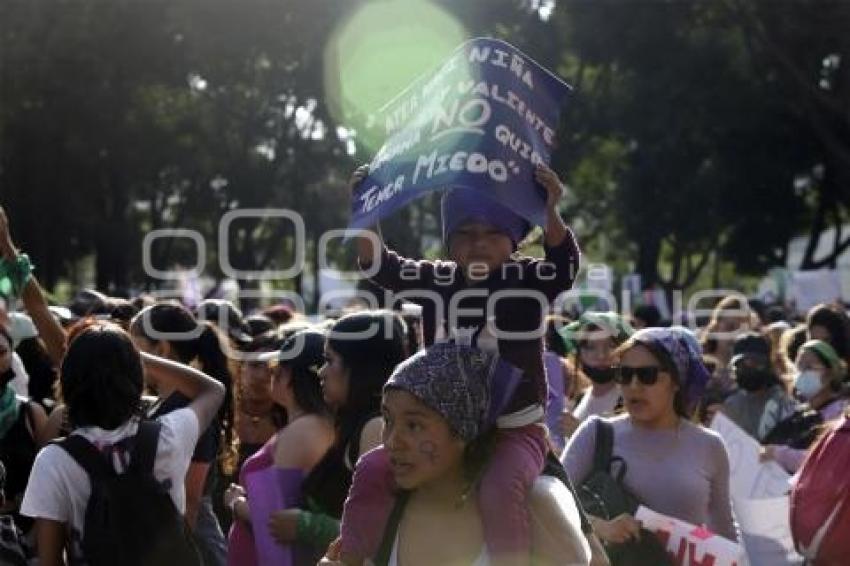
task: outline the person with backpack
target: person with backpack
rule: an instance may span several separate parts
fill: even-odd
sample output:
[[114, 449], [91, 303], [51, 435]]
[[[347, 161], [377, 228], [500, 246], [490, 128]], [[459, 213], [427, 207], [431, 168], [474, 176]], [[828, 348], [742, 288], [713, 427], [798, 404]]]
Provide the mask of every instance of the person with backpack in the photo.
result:
[[[70, 563], [91, 566], [149, 566], [169, 564], [191, 565], [200, 564], [199, 554], [186, 528], [184, 481], [199, 435], [215, 418], [224, 398], [224, 387], [214, 379], [191, 367], [138, 351], [125, 330], [110, 322], [95, 322], [72, 340], [60, 369], [61, 391], [73, 432], [64, 440], [47, 445], [37, 456], [20, 511], [36, 521], [38, 563], [42, 566], [64, 565], [66, 555]], [[153, 380], [190, 398], [189, 405], [151, 421], [141, 419], [141, 398], [145, 380]]]
[[[226, 539], [214, 510], [213, 502], [223, 470], [219, 464], [234, 463], [237, 457], [233, 435], [232, 379], [225, 340], [220, 330], [209, 320], [197, 320], [188, 309], [177, 303], [158, 303], [140, 311], [132, 320], [129, 327], [131, 337], [139, 351], [155, 354], [179, 363], [198, 366], [203, 372], [219, 381], [225, 388], [225, 400], [215, 421], [201, 434], [186, 477], [186, 517], [205, 559], [207, 566], [225, 566], [227, 553]], [[155, 379], [148, 385], [159, 397], [148, 410], [147, 417], [156, 418], [188, 404], [188, 400], [181, 392], [159, 383]]]
[[[724, 444], [719, 435], [693, 422], [697, 406], [709, 378], [696, 337], [684, 328], [674, 328], [651, 328], [638, 331], [614, 353], [620, 364], [616, 367], [615, 378], [622, 391], [626, 414], [611, 418], [593, 417], [582, 424], [568, 444], [563, 457], [563, 462], [583, 501], [582, 492], [589, 492], [598, 505], [585, 505], [597, 534], [609, 547], [642, 539], [641, 525], [633, 516], [639, 503], [655, 511], [697, 525], [707, 525], [712, 532], [732, 540], [738, 540], [732, 516], [729, 491], [730, 465]], [[597, 447], [606, 445], [609, 453], [600, 458]], [[599, 474], [606, 474], [607, 481], [600, 481]]]
[[829, 427], [828, 431], [811, 450], [800, 470], [791, 494], [790, 524], [795, 548], [805, 558], [807, 566], [842, 566], [847, 564], [850, 553], [850, 476], [850, 415], [846, 411], [844, 416]]

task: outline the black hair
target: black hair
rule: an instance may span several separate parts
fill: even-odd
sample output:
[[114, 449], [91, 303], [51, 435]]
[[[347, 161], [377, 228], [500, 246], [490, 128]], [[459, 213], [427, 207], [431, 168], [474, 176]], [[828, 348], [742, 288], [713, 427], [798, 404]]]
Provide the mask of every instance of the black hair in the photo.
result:
[[558, 331], [569, 323], [566, 318], [556, 315], [549, 315], [546, 320], [547, 328], [545, 338], [545, 344], [547, 349], [561, 357], [567, 357], [569, 353], [567, 347], [565, 339]]
[[290, 367], [291, 374], [290, 381], [295, 401], [299, 407], [309, 414], [329, 414], [328, 408], [324, 401], [320, 378], [315, 370], [302, 367]]
[[137, 314], [139, 310], [133, 303], [126, 299], [114, 299], [110, 315], [113, 320], [126, 329], [133, 317]]
[[398, 363], [406, 358], [406, 327], [400, 316], [386, 310], [359, 312], [345, 315], [333, 324], [328, 334], [327, 343], [341, 358], [349, 373], [348, 397], [337, 413], [338, 445], [344, 447], [369, 419], [380, 414], [380, 408], [383, 387]]
[[7, 341], [9, 346], [9, 350], [12, 351], [14, 347], [14, 342], [8, 329], [4, 326], [0, 324], [0, 333]]
[[61, 365], [60, 380], [63, 399], [67, 407], [69, 421], [73, 427], [95, 426], [111, 431], [124, 424], [132, 417], [140, 413], [140, 403], [143, 386], [143, 373], [141, 359], [128, 334], [117, 325], [107, 322], [98, 322], [87, 327], [71, 342]]
[[850, 355], [850, 320], [845, 313], [827, 305], [823, 304], [814, 307], [810, 310], [807, 316], [806, 325], [809, 330], [814, 326], [821, 326], [827, 329], [830, 335], [829, 342], [843, 360], [847, 360]]
[[468, 488], [472, 488], [481, 477], [487, 468], [494, 452], [497, 438], [496, 429], [492, 427], [465, 445], [462, 457], [463, 476], [467, 484]]
[[[0, 391], [5, 391], [8, 384], [16, 375], [11, 367], [8, 370], [0, 375]], [[14, 343], [8, 330], [4, 326], [0, 325], [0, 334], [8, 341], [9, 356], [13, 355], [14, 349]]]
[[32, 337], [21, 341], [15, 349], [23, 364], [29, 377], [28, 391], [31, 398], [40, 403], [52, 397], [53, 385], [57, 379], [57, 373], [48, 353], [38, 337]]
[[273, 331], [269, 331], [253, 336], [251, 341], [241, 346], [240, 351], [247, 353], [251, 353], [271, 351], [279, 349], [283, 341], [282, 337]]
[[786, 332], [790, 333], [788, 338], [785, 343], [786, 347], [786, 355], [792, 362], [796, 359], [802, 346], [807, 340], [807, 327], [804, 325], [800, 325]]
[[244, 324], [248, 333], [252, 338], [270, 331], [273, 331], [277, 325], [267, 316], [260, 314], [255, 314], [244, 319]]
[[632, 316], [643, 321], [646, 327], [656, 327], [660, 326], [662, 317], [658, 308], [654, 305], [639, 305], [633, 309]]
[[232, 451], [234, 444], [233, 421], [234, 414], [233, 401], [233, 381], [228, 362], [228, 357], [224, 345], [225, 341], [216, 327], [209, 321], [198, 322], [189, 310], [177, 303], [158, 303], [141, 311], [133, 320], [130, 327], [132, 333], [143, 337], [153, 342], [161, 341], [155, 334], [183, 334], [185, 337], [166, 340], [174, 353], [176, 361], [187, 365], [197, 359], [201, 371], [220, 382], [225, 388], [225, 400], [218, 413], [226, 454]]

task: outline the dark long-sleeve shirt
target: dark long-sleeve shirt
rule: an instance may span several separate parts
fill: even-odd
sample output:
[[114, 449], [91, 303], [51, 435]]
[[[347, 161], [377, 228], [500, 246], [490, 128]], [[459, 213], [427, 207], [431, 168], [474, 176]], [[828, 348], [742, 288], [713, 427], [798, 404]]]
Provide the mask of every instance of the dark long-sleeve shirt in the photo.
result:
[[[435, 261], [406, 259], [384, 247], [377, 272], [371, 279], [375, 284], [423, 307], [423, 338], [426, 346], [445, 338], [469, 335], [478, 348], [496, 350], [508, 362], [524, 371], [524, 378], [506, 412], [510, 413], [534, 405], [545, 405], [547, 394], [543, 355], [544, 318], [558, 295], [572, 287], [579, 265], [580, 252], [572, 232], [568, 231], [562, 243], [554, 247], [544, 246], [545, 258], [536, 258], [515, 256], [481, 280], [468, 282], [457, 262], [439, 260]], [[510, 333], [525, 333], [524, 337]], [[371, 266], [362, 265], [365, 271]]]

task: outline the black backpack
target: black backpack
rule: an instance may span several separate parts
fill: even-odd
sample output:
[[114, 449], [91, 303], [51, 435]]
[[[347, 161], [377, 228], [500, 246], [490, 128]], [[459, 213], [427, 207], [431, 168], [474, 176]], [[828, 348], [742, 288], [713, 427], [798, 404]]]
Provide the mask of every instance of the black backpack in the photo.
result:
[[611, 520], [622, 514], [635, 515], [640, 502], [622, 485], [628, 467], [623, 459], [613, 455], [613, 428], [611, 424], [601, 419], [596, 422], [596, 439], [593, 466], [590, 474], [578, 488], [578, 498], [585, 512], [595, 517], [607, 520]]
[[[637, 498], [622, 485], [628, 467], [622, 458], [613, 455], [613, 443], [614, 433], [612, 425], [608, 422], [600, 419], [596, 424], [596, 439], [593, 468], [589, 476], [577, 490], [578, 499], [586, 513], [600, 519], [611, 520], [622, 514], [635, 515], [640, 503]], [[640, 540], [616, 544], [605, 544], [605, 550], [612, 566], [666, 566], [674, 564], [669, 554], [654, 533], [642, 528], [640, 532]]]
[[799, 450], [808, 449], [823, 431], [823, 418], [818, 411], [806, 407], [796, 411], [790, 416], [776, 425], [763, 440], [762, 444], [766, 445], [770, 444], [787, 446]]
[[186, 524], [165, 487], [153, 477], [153, 470], [161, 423], [153, 421], [141, 421], [130, 457], [130, 464], [125, 473], [119, 474], [95, 446], [79, 435], [71, 435], [57, 443], [88, 473], [91, 485], [91, 494], [87, 504], [82, 545], [83, 558], [89, 566], [144, 566], [177, 565], [198, 566], [202, 564], [199, 553]]

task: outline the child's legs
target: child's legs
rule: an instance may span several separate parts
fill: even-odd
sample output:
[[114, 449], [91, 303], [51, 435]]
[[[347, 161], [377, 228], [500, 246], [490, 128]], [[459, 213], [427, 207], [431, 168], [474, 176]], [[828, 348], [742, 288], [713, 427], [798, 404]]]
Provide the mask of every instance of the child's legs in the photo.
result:
[[340, 551], [342, 555], [360, 559], [371, 558], [376, 554], [381, 542], [387, 521], [394, 505], [394, 483], [387, 450], [382, 446], [363, 455], [357, 463], [353, 476], [352, 485], [345, 503], [342, 517], [340, 539]]
[[485, 540], [491, 556], [497, 558], [501, 556], [530, 556], [531, 544], [531, 530], [527, 502], [527, 493], [533, 483], [543, 470], [546, 455], [549, 449], [545, 431], [542, 425], [535, 424], [515, 429], [500, 429], [493, 454], [481, 481], [479, 501]]

